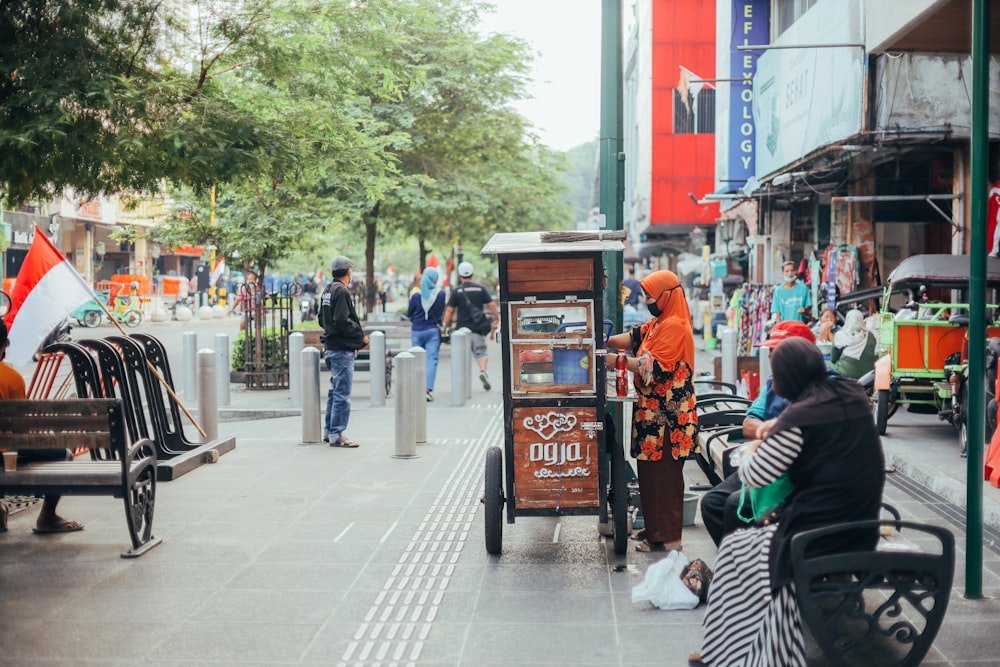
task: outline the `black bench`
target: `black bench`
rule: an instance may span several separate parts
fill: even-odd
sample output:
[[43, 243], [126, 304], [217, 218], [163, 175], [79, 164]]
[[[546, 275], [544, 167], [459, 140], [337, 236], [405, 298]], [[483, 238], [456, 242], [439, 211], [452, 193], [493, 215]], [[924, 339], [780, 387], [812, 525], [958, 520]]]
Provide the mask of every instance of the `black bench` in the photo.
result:
[[121, 400], [115, 399], [69, 399], [64, 400], [16, 400], [0, 401], [0, 441], [7, 450], [90, 448], [90, 460], [50, 461], [19, 464], [15, 471], [0, 470], [0, 494], [15, 495], [110, 496], [123, 499], [126, 521], [133, 547], [121, 557], [138, 557], [162, 541], [151, 534], [156, 486], [156, 454], [153, 442], [145, 437], [128, 446]]
[[[919, 665], [929, 650], [945, 616], [952, 584], [955, 564], [955, 543], [953, 534], [945, 528], [897, 520], [874, 520], [839, 524], [802, 532], [791, 539], [791, 555], [797, 599], [802, 618], [825, 656], [834, 666], [873, 665], [903, 667]], [[914, 537], [928, 546], [882, 539], [875, 550], [807, 556], [809, 545], [819, 539], [857, 529], [880, 530], [891, 529], [898, 536], [905, 528], [907, 541]]]

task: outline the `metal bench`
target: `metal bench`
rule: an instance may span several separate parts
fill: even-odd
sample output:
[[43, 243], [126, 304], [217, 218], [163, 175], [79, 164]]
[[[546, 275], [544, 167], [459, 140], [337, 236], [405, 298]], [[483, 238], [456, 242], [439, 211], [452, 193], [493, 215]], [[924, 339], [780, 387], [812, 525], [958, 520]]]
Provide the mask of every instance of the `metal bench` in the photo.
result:
[[[897, 520], [877, 520], [846, 523], [805, 531], [792, 537], [791, 554], [797, 599], [802, 618], [825, 656], [835, 666], [873, 665], [903, 667], [919, 665], [929, 650], [944, 619], [953, 580], [955, 561], [955, 543], [953, 534], [945, 528]], [[892, 538], [907, 530], [907, 542], [882, 538], [875, 550], [811, 554], [810, 545], [821, 539], [828, 544], [831, 536], [861, 530], [881, 531], [887, 527], [893, 529]], [[922, 543], [918, 546], [909, 541], [912, 534]]]
[[123, 499], [126, 521], [133, 548], [123, 553], [121, 557], [137, 557], [159, 544], [161, 540], [151, 535], [156, 487], [156, 452], [152, 440], [143, 437], [129, 447], [121, 401], [116, 399], [67, 399], [63, 400], [16, 400], [0, 401], [0, 442], [8, 450], [89, 448], [90, 460], [49, 461], [20, 464], [15, 471], [0, 470], [0, 495], [67, 495], [110, 496]]

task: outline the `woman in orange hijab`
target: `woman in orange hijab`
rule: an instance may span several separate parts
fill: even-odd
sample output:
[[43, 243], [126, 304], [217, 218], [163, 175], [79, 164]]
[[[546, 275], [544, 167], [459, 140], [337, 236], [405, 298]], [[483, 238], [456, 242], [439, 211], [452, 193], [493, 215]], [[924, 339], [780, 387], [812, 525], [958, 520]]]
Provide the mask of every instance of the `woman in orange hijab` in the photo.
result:
[[[694, 344], [690, 313], [684, 292], [676, 273], [662, 269], [640, 281], [646, 305], [653, 319], [628, 331], [611, 337], [608, 343], [609, 349], [627, 349], [635, 355], [628, 358], [627, 367], [632, 372], [637, 398], [632, 420], [631, 453], [637, 460], [638, 481], [646, 528], [633, 536], [641, 542], [635, 548], [639, 551], [663, 551], [681, 548], [684, 481], [682, 471], [685, 458], [697, 452], [697, 422], [694, 387]], [[605, 362], [613, 370], [618, 354], [609, 352]]]

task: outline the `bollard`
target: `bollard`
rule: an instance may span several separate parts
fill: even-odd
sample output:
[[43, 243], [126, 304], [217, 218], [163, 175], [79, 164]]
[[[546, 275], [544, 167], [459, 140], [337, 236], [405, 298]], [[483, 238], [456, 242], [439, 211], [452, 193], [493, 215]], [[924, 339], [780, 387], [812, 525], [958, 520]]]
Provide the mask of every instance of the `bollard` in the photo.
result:
[[451, 406], [461, 406], [465, 404], [469, 375], [467, 371], [466, 359], [470, 356], [470, 346], [468, 330], [464, 328], [452, 332], [451, 345], [451, 376], [452, 380], [451, 393]]
[[218, 438], [218, 414], [215, 385], [216, 354], [215, 350], [206, 348], [197, 352], [198, 417], [205, 434], [203, 442], [209, 442]]
[[395, 412], [395, 443], [394, 458], [417, 458], [416, 448], [415, 415], [416, 411], [415, 402], [418, 397], [412, 389], [414, 385], [415, 365], [416, 359], [408, 351], [395, 356], [395, 366], [398, 371], [398, 382], [399, 390], [396, 395]]
[[218, 406], [228, 406], [231, 404], [230, 395], [230, 353], [229, 336], [225, 333], [217, 333], [215, 337], [216, 367], [216, 379], [217, 401]]
[[373, 331], [369, 337], [369, 358], [371, 382], [370, 387], [371, 406], [384, 406], [386, 402], [385, 376], [386, 368], [385, 356], [386, 348], [385, 333], [381, 331]]
[[310, 346], [303, 349], [300, 354], [301, 397], [302, 401], [302, 444], [313, 444], [322, 442], [322, 422], [320, 404], [320, 351], [314, 347]]
[[738, 384], [737, 371], [737, 330], [726, 328], [722, 330], [721, 339], [721, 372], [722, 376], [720, 380], [736, 385]]
[[759, 372], [760, 378], [759, 395], [764, 393], [767, 381], [771, 377], [769, 356], [770, 354], [770, 348], [763, 346], [759, 346]]
[[190, 331], [182, 333], [184, 381], [184, 396], [189, 400], [194, 400], [197, 395], [197, 333]]
[[418, 346], [412, 346], [409, 351], [414, 357], [413, 392], [416, 397], [414, 401], [415, 413], [415, 439], [417, 443], [427, 443], [427, 435], [426, 364], [426, 350]]
[[302, 378], [301, 374], [302, 366], [300, 362], [304, 346], [304, 335], [299, 332], [292, 332], [288, 338], [289, 379], [290, 397], [290, 405], [293, 407], [302, 407]]
[[465, 400], [470, 401], [472, 397], [472, 388], [474, 381], [478, 379], [478, 366], [475, 362], [472, 352], [472, 332], [467, 328], [463, 328], [466, 335], [465, 353], [462, 357], [465, 393]]

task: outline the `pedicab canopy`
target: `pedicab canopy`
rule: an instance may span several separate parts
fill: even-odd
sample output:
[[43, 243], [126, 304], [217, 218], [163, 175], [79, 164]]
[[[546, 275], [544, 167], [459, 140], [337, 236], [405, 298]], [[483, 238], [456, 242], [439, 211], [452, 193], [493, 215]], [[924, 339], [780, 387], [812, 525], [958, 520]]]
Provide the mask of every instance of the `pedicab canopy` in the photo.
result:
[[[965, 255], [925, 254], [912, 256], [903, 260], [890, 274], [887, 281], [889, 285], [901, 285], [909, 283], [925, 285], [929, 287], [953, 287], [955, 283], [968, 283], [971, 274], [970, 257]], [[992, 286], [1000, 286], [1000, 258], [988, 257], [986, 268], [986, 283]]]

